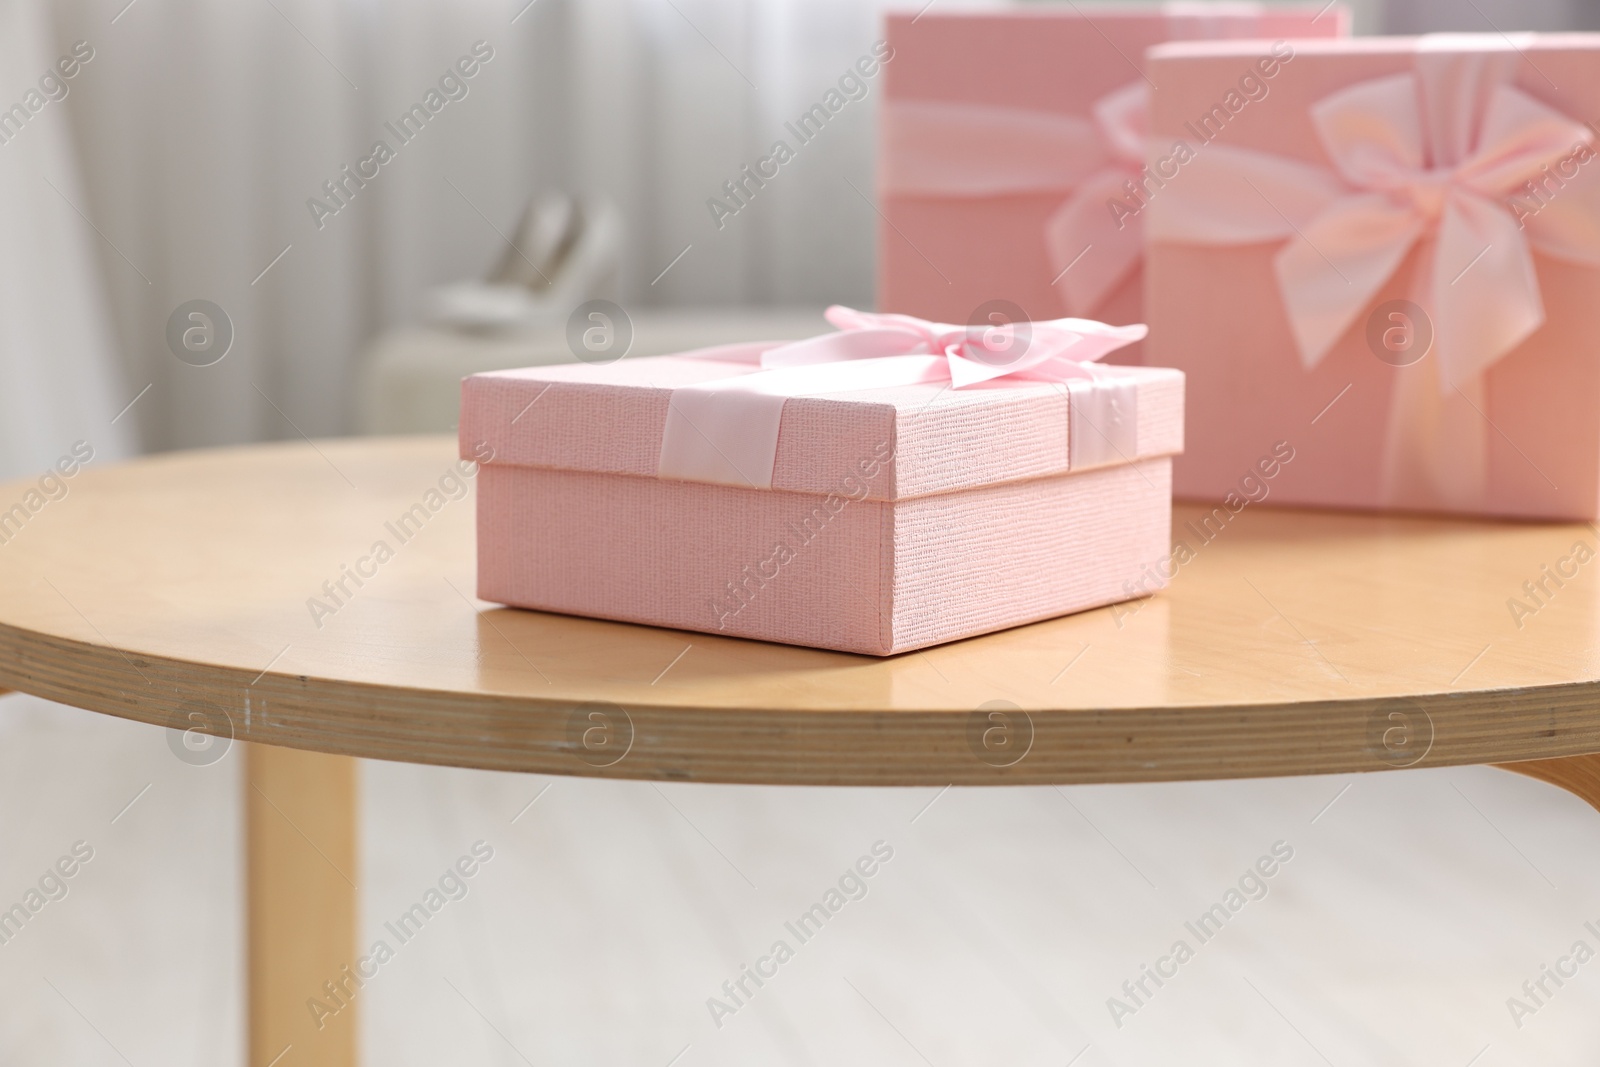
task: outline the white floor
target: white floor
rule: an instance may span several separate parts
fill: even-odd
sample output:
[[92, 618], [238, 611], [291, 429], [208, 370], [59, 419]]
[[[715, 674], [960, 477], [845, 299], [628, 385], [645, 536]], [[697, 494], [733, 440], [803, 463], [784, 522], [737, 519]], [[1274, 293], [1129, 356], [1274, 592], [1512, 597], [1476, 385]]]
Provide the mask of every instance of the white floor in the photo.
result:
[[[1589, 1065], [1600, 1051], [1600, 961], [1589, 960], [1535, 1003], [1520, 987], [1582, 942], [1599, 949], [1600, 814], [1542, 784], [1482, 768], [1352, 777], [1153, 786], [996, 790], [829, 790], [606, 783], [370, 764], [365, 765], [364, 941], [387, 940], [397, 951], [359, 995], [370, 1065], [630, 1064], [651, 1067], [752, 1064], [1061, 1065]], [[0, 951], [0, 1064], [233, 1066], [241, 1063], [238, 758], [192, 767], [173, 756], [164, 732], [15, 696], [0, 700], [0, 910], [18, 902], [80, 840], [95, 853]], [[482, 840], [495, 851], [454, 900], [403, 946], [383, 926], [423, 897], [445, 868]], [[1208, 942], [1187, 928], [1280, 841], [1294, 852]], [[849, 898], [825, 894], [877, 841], [894, 852]], [[737, 1002], [721, 989], [783, 940], [793, 952], [759, 988], [748, 977]], [[1162, 986], [1122, 991], [1182, 939], [1194, 953]], [[804, 943], [784, 925], [818, 902], [844, 904]], [[1508, 997], [1533, 1009], [1513, 1020]]]

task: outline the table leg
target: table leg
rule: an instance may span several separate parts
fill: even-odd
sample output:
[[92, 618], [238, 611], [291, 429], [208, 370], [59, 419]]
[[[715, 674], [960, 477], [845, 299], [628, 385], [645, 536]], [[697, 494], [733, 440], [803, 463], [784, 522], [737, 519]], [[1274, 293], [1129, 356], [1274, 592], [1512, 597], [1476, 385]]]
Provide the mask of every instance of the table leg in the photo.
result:
[[357, 1067], [357, 986], [348, 969], [356, 961], [357, 867], [356, 761], [352, 758], [246, 743], [245, 825], [246, 829], [248, 1067]]
[[1498, 764], [1501, 768], [1536, 778], [1571, 792], [1600, 810], [1600, 753], [1579, 756]]

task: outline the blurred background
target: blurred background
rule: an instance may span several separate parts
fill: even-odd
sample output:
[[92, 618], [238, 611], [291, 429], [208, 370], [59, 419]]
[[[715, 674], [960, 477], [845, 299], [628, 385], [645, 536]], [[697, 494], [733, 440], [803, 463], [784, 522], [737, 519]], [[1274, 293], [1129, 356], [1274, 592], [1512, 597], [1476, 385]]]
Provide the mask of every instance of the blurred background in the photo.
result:
[[[0, 0], [0, 191], [0, 480], [32, 474], [84, 439], [102, 462], [150, 451], [355, 433], [450, 429], [462, 372], [569, 358], [568, 314], [591, 297], [619, 303], [635, 331], [634, 353], [820, 331], [824, 304], [873, 305], [873, 88], [742, 211], [717, 222], [705, 203], [878, 37], [879, 4], [859, 0]], [[470, 895], [362, 994], [370, 1064], [713, 1063], [1339, 1064], [1591, 1064], [1600, 1033], [1600, 963], [1519, 1025], [1506, 1001], [1600, 920], [1600, 825], [1590, 809], [1548, 787], [1485, 768], [1363, 778], [1009, 791], [813, 790], [586, 782], [366, 764], [363, 927], [402, 910], [477, 839], [499, 850]], [[0, 699], [0, 908], [20, 898], [75, 840], [97, 850], [64, 897], [0, 950], [0, 1064], [241, 1064], [238, 753], [199, 767], [174, 757], [163, 732], [11, 695]], [[704, 1003], [879, 838], [902, 850], [864, 902], [749, 1011], [716, 1027]], [[1115, 1027], [1105, 1004], [1277, 840], [1301, 849], [1245, 929], [1195, 962], [1183, 985]], [[1600, 28], [1594, 0], [1356, 0], [1357, 33]], [[443, 103], [403, 139], [389, 130], [435, 89]], [[1248, 991], [1246, 974], [1273, 976], [1273, 1000]], [[64, 55], [76, 58], [75, 75], [40, 86]], [[354, 180], [380, 138], [395, 152]]]
[[[874, 85], [737, 215], [716, 222], [705, 203], [879, 36], [880, 5], [862, 0], [370, 0], [209, 2], [205, 0], [8, 0], [0, 9], [0, 105], [17, 104], [77, 41], [92, 54], [57, 99], [0, 127], [0, 278], [0, 476], [11, 477], [53, 461], [72, 440], [89, 438], [104, 455], [372, 430], [442, 429], [436, 392], [467, 369], [565, 356], [565, 315], [589, 294], [613, 299], [638, 318], [639, 351], [763, 325], [770, 337], [817, 331], [827, 302], [872, 305]], [[1600, 6], [1586, 0], [1354, 0], [1358, 33], [1600, 27]], [[209, 300], [232, 322], [232, 346], [219, 364], [198, 368], [172, 358], [167, 322], [190, 300]], [[542, 285], [541, 263], [566, 306], [543, 312], [438, 288], [500, 272]], [[408, 144], [387, 131], [478, 43], [491, 55]], [[546, 210], [542, 234], [523, 224], [532, 201], [576, 197], [581, 219]], [[359, 187], [340, 172], [360, 165], [380, 138], [397, 154]], [[582, 243], [580, 261], [552, 267], [563, 240]], [[323, 183], [345, 181], [347, 207], [328, 196]], [[726, 308], [758, 309], [730, 328]], [[417, 336], [442, 321], [468, 327]]]

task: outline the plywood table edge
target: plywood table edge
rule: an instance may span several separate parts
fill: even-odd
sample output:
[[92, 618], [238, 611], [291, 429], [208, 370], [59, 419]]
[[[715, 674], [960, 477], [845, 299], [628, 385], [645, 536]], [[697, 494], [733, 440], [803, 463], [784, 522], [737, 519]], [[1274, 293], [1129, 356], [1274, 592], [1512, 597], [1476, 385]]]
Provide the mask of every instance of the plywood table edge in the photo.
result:
[[[658, 705], [625, 705], [630, 743], [625, 756], [606, 767], [588, 760], [571, 726], [580, 704], [482, 692], [442, 691], [238, 669], [129, 652], [0, 625], [0, 685], [78, 707], [150, 724], [230, 735], [239, 740], [367, 758], [533, 773], [708, 782], [831, 785], [1059, 784], [1262, 777], [1545, 760], [1600, 752], [1600, 680], [1507, 689], [1280, 703], [1099, 709], [1025, 709], [1032, 743], [1011, 765], [997, 768], [979, 759], [968, 739], [973, 711], [713, 708]], [[1384, 750], [1381, 735], [1391, 721], [1406, 722], [1412, 746], [1398, 753]]]

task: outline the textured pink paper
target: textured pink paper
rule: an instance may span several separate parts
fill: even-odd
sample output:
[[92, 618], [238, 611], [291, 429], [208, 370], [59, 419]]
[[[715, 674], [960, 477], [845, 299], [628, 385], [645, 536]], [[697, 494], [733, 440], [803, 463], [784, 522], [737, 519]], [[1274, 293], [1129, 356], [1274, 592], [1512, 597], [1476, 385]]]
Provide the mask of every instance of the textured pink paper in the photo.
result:
[[[888, 16], [886, 34], [895, 56], [884, 68], [886, 101], [909, 100], [963, 103], [1083, 117], [1098, 99], [1143, 77], [1139, 66], [1147, 48], [1166, 41], [1205, 37], [1329, 37], [1348, 33], [1348, 13], [1342, 6], [1262, 7], [1247, 4], [1192, 4], [1133, 8], [1028, 5], [1021, 9], [958, 13], [929, 11]], [[1060, 270], [1049, 261], [1043, 237], [1047, 220], [1064, 202], [1060, 194], [1028, 194], [969, 200], [885, 195], [879, 235], [878, 300], [881, 310], [965, 324], [985, 302], [1001, 298], [1019, 306], [1030, 319], [1041, 320], [1068, 314], [1053, 283]], [[1116, 325], [1143, 321], [1140, 274], [1137, 270], [1091, 314]], [[1138, 362], [1139, 346], [1112, 357], [1110, 362]], [[1072, 270], [1094, 270], [1092, 250]]]
[[[1170, 550], [1170, 458], [901, 501], [853, 501], [827, 520], [821, 496], [595, 473], [485, 465], [478, 476], [478, 597], [514, 606], [875, 655], [901, 652], [1128, 599], [1146, 569]], [[793, 559], [780, 566], [763, 566], [781, 541], [793, 549]], [[744, 595], [729, 594], [729, 584], [744, 585]]]
[[[1366, 343], [1363, 315], [1314, 370], [1302, 368], [1272, 269], [1278, 243], [1229, 248], [1157, 242], [1147, 249], [1148, 359], [1187, 371], [1194, 432], [1175, 468], [1175, 490], [1181, 498], [1220, 499], [1276, 440], [1288, 440], [1297, 451], [1273, 490], [1276, 503], [1361, 508], [1381, 508], [1381, 454], [1396, 370], [1376, 358]], [[1600, 327], [1600, 272], [1534, 253], [1546, 321], [1540, 331], [1489, 369], [1484, 417], [1489, 424], [1489, 493], [1480, 515], [1593, 520], [1600, 512], [1600, 358], [1592, 341]], [[1251, 105], [1226, 126], [1218, 142], [1324, 165], [1328, 163], [1307, 116], [1308, 106], [1354, 83], [1413, 70], [1417, 40], [1400, 38], [1296, 43], [1296, 57], [1274, 78], [1269, 98]], [[1258, 44], [1165, 45], [1151, 54], [1150, 68], [1160, 88], [1153, 96], [1153, 137], [1184, 137], [1184, 123], [1207, 109], [1237, 80], [1242, 64], [1265, 47]], [[1600, 35], [1539, 35], [1517, 45], [1525, 55], [1512, 85], [1580, 120], [1600, 118]], [[1373, 302], [1410, 298], [1416, 249]], [[1427, 510], [1423, 500], [1399, 500], [1400, 510]]]
[[1137, 454], [1127, 463], [1078, 472], [1070, 470], [1068, 400], [1057, 385], [1008, 383], [958, 390], [929, 385], [792, 399], [785, 407], [772, 491], [659, 479], [654, 471], [671, 387], [739, 372], [737, 366], [675, 356], [598, 366], [579, 364], [476, 375], [464, 381], [460, 439], [463, 457], [493, 449], [478, 478], [479, 597], [515, 606], [879, 655], [921, 647], [1130, 598], [1145, 569], [1170, 550], [1170, 456], [1183, 446], [1183, 376], [1161, 368], [1115, 368], [1137, 384]]
[[[784, 407], [773, 484], [775, 489], [817, 493], [833, 492], [881, 447], [891, 447], [897, 461], [869, 485], [870, 499], [891, 500], [1063, 473], [1069, 470], [1070, 405], [1060, 384], [1001, 380], [962, 389], [931, 385], [853, 391], [790, 399]], [[498, 464], [655, 476], [671, 388], [751, 372], [751, 366], [671, 356], [621, 361], [610, 365], [570, 364], [476, 374], [464, 380], [459, 434], [465, 458], [479, 441], [489, 445]], [[1171, 455], [1183, 449], [1183, 376], [1167, 368], [1107, 368], [1138, 382], [1137, 456]]]

